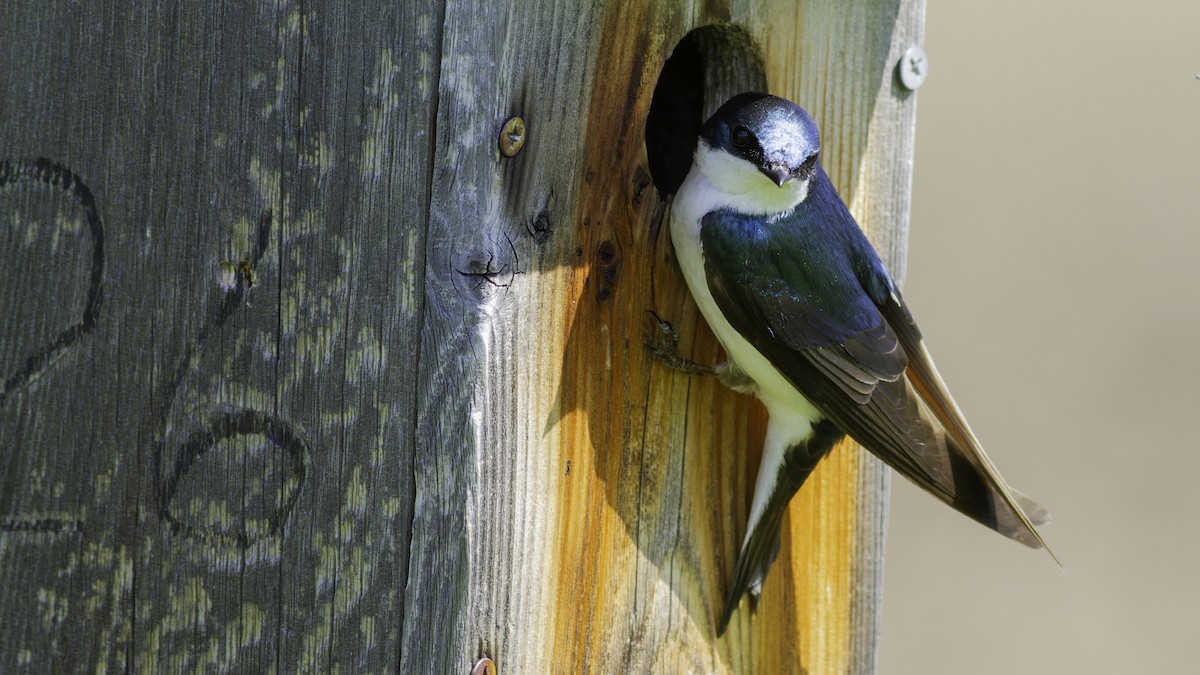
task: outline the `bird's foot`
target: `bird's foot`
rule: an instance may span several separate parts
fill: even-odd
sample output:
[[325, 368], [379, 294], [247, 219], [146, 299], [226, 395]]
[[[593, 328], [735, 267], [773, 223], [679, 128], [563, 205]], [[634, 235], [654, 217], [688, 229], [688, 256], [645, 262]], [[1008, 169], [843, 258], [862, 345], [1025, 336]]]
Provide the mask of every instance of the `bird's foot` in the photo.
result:
[[655, 319], [657, 333], [645, 342], [646, 347], [658, 361], [671, 368], [693, 376], [698, 375], [719, 375], [723, 365], [715, 366], [708, 366], [700, 364], [685, 357], [679, 351], [679, 336], [672, 324], [661, 317], [651, 309], [646, 311]]

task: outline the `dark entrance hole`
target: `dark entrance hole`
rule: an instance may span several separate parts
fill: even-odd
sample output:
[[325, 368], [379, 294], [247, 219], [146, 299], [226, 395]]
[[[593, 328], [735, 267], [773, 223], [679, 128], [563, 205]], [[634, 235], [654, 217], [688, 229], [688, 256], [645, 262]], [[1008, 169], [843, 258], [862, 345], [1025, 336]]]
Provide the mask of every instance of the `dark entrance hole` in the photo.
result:
[[694, 29], [682, 38], [664, 65], [655, 89], [646, 124], [646, 147], [651, 178], [661, 198], [665, 199], [677, 191], [691, 166], [696, 140], [704, 122], [723, 103], [736, 94], [749, 91], [766, 92], [765, 70], [757, 47], [744, 28], [730, 24], [715, 24]]

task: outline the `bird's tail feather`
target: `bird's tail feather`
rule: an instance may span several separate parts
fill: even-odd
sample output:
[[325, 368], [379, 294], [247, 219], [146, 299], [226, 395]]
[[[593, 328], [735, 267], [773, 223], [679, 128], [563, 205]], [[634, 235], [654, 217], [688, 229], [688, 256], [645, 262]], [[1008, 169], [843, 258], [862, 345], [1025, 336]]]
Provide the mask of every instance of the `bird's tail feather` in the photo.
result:
[[778, 553], [780, 545], [780, 528], [784, 508], [767, 511], [751, 532], [743, 545], [738, 558], [723, 610], [717, 628], [717, 636], [723, 635], [733, 614], [739, 606], [743, 595], [750, 594], [752, 608], [756, 610], [762, 586], [770, 566]]
[[780, 529], [783, 515], [789, 502], [819, 462], [843, 435], [830, 421], [824, 420], [814, 425], [813, 432], [806, 441], [785, 450], [768, 495], [755, 494], [755, 501], [766, 500], [760, 518], [751, 522], [738, 557], [724, 607], [717, 626], [717, 636], [723, 635], [733, 614], [737, 610], [744, 595], [749, 594], [752, 609], [756, 611], [763, 583], [780, 547]]
[[1051, 519], [1051, 514], [1046, 508], [1018, 490], [1009, 486], [1009, 489], [1015, 498], [1016, 502], [1024, 512], [1032, 524], [1036, 526], [1043, 526], [1048, 524]]

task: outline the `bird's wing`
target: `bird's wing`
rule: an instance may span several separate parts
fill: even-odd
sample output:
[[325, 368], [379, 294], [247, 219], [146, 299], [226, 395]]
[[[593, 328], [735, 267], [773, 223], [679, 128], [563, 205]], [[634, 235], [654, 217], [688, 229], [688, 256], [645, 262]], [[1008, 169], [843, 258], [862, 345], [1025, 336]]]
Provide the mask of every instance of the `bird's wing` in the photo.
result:
[[808, 400], [847, 434], [915, 483], [968, 516], [1031, 547], [1045, 546], [1020, 503], [1036, 514], [1046, 512], [1027, 498], [1018, 499], [1010, 490], [974, 438], [932, 364], [909, 313], [874, 252], [841, 203], [823, 203], [811, 197], [801, 208], [823, 209], [826, 213], [797, 212], [771, 223], [722, 211], [707, 214], [702, 220], [701, 235], [709, 290], [730, 324], [777, 368]]
[[[877, 304], [883, 318], [896, 335], [908, 358], [907, 378], [910, 384], [909, 389], [917, 392], [926, 410], [930, 410], [946, 436], [945, 444], [966, 459], [992, 492], [993, 502], [997, 491], [1008, 508], [998, 530], [1032, 547], [1043, 547], [1056, 559], [1034, 526], [1048, 523], [1050, 515], [1046, 509], [1018, 491], [1009, 487], [985, 452], [938, 372], [913, 318], [899, 291], [893, 287], [886, 297], [881, 297]], [[1011, 521], [1012, 515], [1017, 515], [1020, 523]]]

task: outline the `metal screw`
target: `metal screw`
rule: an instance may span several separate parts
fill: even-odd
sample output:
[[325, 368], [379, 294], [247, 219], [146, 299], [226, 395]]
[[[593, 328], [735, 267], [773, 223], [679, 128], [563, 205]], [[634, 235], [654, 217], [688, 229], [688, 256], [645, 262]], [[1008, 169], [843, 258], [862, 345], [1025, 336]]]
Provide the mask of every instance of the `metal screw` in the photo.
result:
[[905, 52], [898, 65], [898, 72], [902, 84], [909, 90], [915, 90], [921, 86], [927, 77], [928, 67], [927, 56], [921, 47], [914, 45]]
[[496, 668], [494, 663], [489, 657], [483, 657], [473, 666], [472, 675], [496, 675]]
[[508, 157], [513, 157], [519, 153], [524, 145], [526, 134], [526, 125], [524, 120], [519, 116], [510, 117], [504, 124], [499, 139], [499, 146], [502, 154]]

